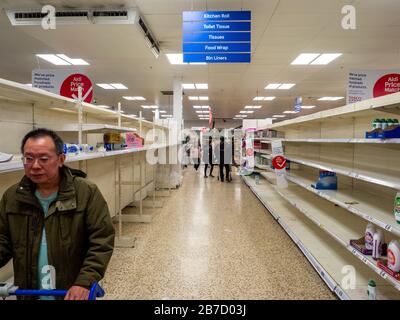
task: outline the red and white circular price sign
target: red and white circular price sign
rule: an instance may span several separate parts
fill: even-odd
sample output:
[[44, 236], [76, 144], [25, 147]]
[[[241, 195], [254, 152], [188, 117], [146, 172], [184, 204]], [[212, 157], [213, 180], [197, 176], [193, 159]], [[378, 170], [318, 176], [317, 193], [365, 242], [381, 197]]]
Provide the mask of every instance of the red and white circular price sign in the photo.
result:
[[78, 99], [78, 89], [80, 85], [82, 88], [82, 101], [89, 103], [91, 103], [93, 99], [93, 88], [91, 80], [85, 75], [78, 73], [69, 76], [64, 80], [61, 86], [60, 91], [60, 95], [74, 99]]
[[272, 159], [272, 164], [275, 169], [280, 170], [284, 169], [286, 166], [286, 161], [285, 157], [281, 156], [277, 156]]
[[373, 90], [373, 97], [378, 97], [398, 92], [400, 91], [400, 74], [396, 73], [391, 73], [393, 74], [387, 74], [381, 77], [375, 84]]

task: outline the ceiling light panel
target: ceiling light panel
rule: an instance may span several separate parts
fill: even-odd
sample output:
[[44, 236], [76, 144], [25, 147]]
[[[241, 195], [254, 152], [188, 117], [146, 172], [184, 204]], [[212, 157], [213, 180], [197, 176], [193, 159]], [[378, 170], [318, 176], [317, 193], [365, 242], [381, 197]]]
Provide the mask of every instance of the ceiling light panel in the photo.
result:
[[78, 58], [79, 59], [74, 59], [70, 58], [67, 56], [63, 54], [57, 54], [58, 57], [68, 62], [73, 65], [89, 65], [89, 63], [82, 59]]
[[207, 96], [199, 96], [199, 98], [198, 96], [199, 100], [204, 101], [208, 101], [209, 99], [209, 97]]
[[192, 83], [190, 84], [182, 84], [182, 88], [185, 89], [196, 89], [195, 85]]
[[294, 87], [295, 85], [296, 84], [289, 83], [287, 84], [283, 84], [277, 89], [282, 90], [288, 90]]
[[194, 101], [198, 101], [199, 99], [199, 97], [195, 96], [189, 96], [188, 99]]
[[121, 90], [129, 89], [126, 87], [126, 86], [120, 83], [111, 83], [110, 85], [116, 89]]
[[265, 89], [270, 90], [278, 89], [281, 85], [282, 84], [270, 84], [266, 86]]
[[109, 90], [114, 90], [116, 89], [112, 86], [108, 84], [95, 84], [98, 86], [104, 89]]
[[304, 54], [300, 54], [291, 64], [292, 65], [307, 65], [309, 64], [319, 56], [321, 55], [318, 53], [302, 53]]
[[71, 65], [71, 63], [60, 58], [53, 54], [36, 54], [36, 56], [51, 63], [55, 65]]
[[341, 53], [337, 53], [333, 54], [323, 54], [318, 57], [318, 58], [311, 62], [311, 65], [326, 65], [333, 61], [342, 55]]
[[196, 83], [195, 85], [196, 89], [202, 89], [200, 90], [208, 89], [208, 84], [206, 83]]

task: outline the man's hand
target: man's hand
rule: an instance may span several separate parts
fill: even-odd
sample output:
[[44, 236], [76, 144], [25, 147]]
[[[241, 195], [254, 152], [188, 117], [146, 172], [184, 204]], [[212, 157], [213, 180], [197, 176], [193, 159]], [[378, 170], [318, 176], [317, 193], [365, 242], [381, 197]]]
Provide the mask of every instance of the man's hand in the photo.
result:
[[89, 296], [89, 290], [85, 288], [78, 286], [72, 286], [68, 291], [66, 295], [64, 300], [88, 300]]

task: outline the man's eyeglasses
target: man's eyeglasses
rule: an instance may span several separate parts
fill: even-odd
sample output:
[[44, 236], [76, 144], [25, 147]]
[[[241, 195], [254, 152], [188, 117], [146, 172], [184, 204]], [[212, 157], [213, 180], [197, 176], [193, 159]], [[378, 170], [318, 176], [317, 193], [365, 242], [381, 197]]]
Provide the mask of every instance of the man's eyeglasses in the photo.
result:
[[36, 160], [38, 161], [39, 165], [44, 166], [46, 166], [50, 161], [52, 157], [45, 156], [34, 158], [36, 157], [28, 156], [22, 156], [21, 159], [24, 165], [33, 165]]

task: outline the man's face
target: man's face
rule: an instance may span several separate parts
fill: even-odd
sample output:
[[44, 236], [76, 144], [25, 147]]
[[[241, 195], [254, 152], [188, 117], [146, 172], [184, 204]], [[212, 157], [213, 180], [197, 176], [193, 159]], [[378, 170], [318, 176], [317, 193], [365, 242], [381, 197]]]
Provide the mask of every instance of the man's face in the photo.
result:
[[47, 184], [57, 180], [59, 175], [59, 169], [63, 164], [65, 160], [65, 155], [57, 155], [56, 148], [54, 143], [51, 137], [45, 136], [47, 137], [34, 138], [30, 138], [25, 142], [24, 150], [25, 164], [24, 162], [25, 175], [38, 185], [43, 184]]

